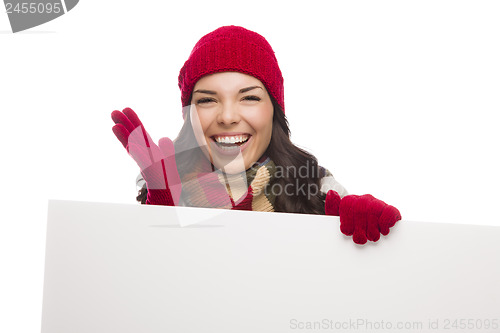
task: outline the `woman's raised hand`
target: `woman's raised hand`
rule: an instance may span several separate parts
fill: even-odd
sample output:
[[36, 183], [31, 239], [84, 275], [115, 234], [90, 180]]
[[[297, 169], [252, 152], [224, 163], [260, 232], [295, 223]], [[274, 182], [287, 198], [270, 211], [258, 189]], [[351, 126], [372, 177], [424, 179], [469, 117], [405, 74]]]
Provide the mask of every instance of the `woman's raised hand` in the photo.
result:
[[368, 194], [360, 196], [356, 195], [347, 195], [341, 199], [337, 192], [331, 190], [328, 191], [325, 203], [325, 215], [340, 216], [340, 229], [342, 233], [349, 236], [353, 234], [353, 241], [358, 244], [364, 244], [369, 240], [375, 242], [379, 240], [380, 234], [387, 235], [390, 229], [397, 221], [401, 220], [401, 215], [398, 209]]
[[169, 138], [160, 138], [158, 146], [150, 137], [136, 113], [131, 108], [126, 108], [121, 111], [116, 110], [111, 113], [111, 117], [115, 124], [112, 129], [118, 139], [126, 149], [129, 154], [138, 165], [140, 169], [148, 190], [146, 204], [174, 206], [178, 204], [181, 191], [181, 184], [175, 160], [175, 151], [173, 143]]

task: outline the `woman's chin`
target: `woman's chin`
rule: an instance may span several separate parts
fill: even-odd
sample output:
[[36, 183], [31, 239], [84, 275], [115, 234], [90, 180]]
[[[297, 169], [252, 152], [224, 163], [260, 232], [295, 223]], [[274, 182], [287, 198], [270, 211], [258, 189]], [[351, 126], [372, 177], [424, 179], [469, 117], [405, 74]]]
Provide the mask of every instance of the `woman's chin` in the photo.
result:
[[243, 172], [247, 169], [246, 165], [243, 151], [241, 150], [236, 151], [229, 154], [226, 152], [221, 152], [213, 142], [210, 146], [210, 156], [212, 164], [218, 169], [226, 173], [230, 174], [234, 174]]
[[242, 155], [242, 153], [235, 158], [231, 159], [223, 158], [222, 159], [215, 156], [214, 155], [213, 162], [214, 166], [225, 173], [230, 174], [235, 174], [245, 172], [247, 168], [246, 165], [245, 161]]

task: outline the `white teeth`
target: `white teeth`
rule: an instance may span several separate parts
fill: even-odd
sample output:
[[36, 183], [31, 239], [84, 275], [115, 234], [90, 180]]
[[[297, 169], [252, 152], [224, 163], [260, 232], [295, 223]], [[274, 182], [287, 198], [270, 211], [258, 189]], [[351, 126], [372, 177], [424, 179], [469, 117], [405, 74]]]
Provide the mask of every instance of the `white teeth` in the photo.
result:
[[242, 142], [248, 139], [248, 135], [238, 135], [236, 136], [230, 136], [232, 137], [227, 136], [223, 137], [224, 136], [215, 136], [215, 138], [216, 142], [220, 143], [224, 143], [231, 144]]
[[226, 151], [230, 150], [239, 149], [239, 147], [235, 145], [236, 146], [222, 146], [220, 147], [221, 149]]

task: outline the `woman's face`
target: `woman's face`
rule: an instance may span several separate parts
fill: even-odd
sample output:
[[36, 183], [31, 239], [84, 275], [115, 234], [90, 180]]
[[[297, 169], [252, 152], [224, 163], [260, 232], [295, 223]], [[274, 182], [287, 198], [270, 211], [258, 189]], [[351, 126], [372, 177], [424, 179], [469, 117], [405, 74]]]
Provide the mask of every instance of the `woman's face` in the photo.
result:
[[263, 83], [253, 76], [237, 72], [223, 72], [207, 75], [198, 80], [193, 90], [191, 105], [191, 119], [198, 145], [207, 147], [204, 152], [214, 166], [228, 173], [234, 173], [241, 172], [251, 167], [265, 152], [270, 142], [272, 132], [273, 108], [271, 99]]

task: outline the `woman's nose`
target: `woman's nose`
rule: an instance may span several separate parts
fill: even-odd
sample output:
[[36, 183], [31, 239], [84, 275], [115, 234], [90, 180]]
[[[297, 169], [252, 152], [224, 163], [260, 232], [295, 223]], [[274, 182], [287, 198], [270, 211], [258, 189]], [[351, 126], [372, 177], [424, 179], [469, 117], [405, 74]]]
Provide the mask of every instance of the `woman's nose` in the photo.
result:
[[231, 104], [226, 104], [228, 105], [222, 105], [217, 116], [217, 122], [220, 124], [228, 125], [239, 122], [241, 118], [239, 112], [238, 107]]

